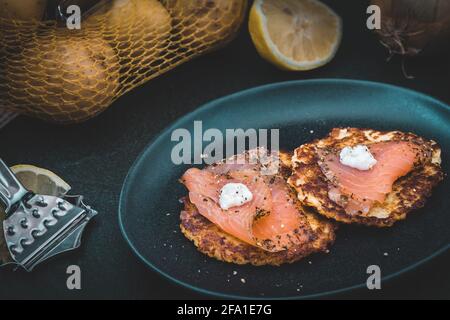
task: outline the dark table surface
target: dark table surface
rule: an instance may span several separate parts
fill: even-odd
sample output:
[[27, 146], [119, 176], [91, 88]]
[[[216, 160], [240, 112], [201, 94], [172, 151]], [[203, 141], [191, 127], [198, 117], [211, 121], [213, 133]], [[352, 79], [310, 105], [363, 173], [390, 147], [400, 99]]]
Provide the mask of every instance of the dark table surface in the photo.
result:
[[[238, 91], [260, 85], [288, 80], [322, 78], [344, 78], [361, 79], [395, 84], [428, 94], [450, 104], [450, 67], [448, 59], [424, 59], [407, 63], [408, 71], [416, 76], [414, 80], [407, 80], [402, 73], [399, 59], [386, 63], [387, 54], [374, 35], [365, 28], [365, 2], [359, 0], [327, 2], [344, 18], [344, 37], [340, 48], [334, 60], [324, 67], [308, 72], [291, 73], [280, 71], [260, 58], [253, 47], [245, 23], [237, 38], [226, 48], [196, 59], [179, 67], [123, 96], [105, 112], [95, 119], [79, 125], [62, 127], [21, 116], [0, 131], [0, 145], [1, 157], [9, 164], [28, 163], [50, 169], [60, 175], [71, 184], [74, 193], [81, 193], [101, 213], [88, 228], [81, 248], [75, 252], [58, 257], [28, 274], [20, 270], [15, 272], [8, 268], [0, 269], [0, 298], [35, 298], [156, 299], [160, 298], [171, 299], [206, 298], [186, 289], [180, 287], [161, 277], [149, 269], [134, 256], [119, 232], [117, 211], [121, 187], [128, 170], [138, 155], [156, 134], [176, 119], [210, 100]], [[424, 265], [384, 284], [381, 291], [358, 290], [332, 297], [339, 298], [450, 298], [450, 251]], [[69, 291], [66, 286], [66, 268], [70, 265], [79, 265], [82, 273], [82, 290]]]

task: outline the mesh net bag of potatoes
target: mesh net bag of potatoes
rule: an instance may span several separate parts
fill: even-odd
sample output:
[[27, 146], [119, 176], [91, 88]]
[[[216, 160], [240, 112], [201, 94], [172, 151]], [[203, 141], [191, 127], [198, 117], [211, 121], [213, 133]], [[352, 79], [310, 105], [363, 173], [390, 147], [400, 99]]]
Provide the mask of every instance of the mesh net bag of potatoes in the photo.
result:
[[60, 6], [53, 0], [0, 0], [0, 108], [60, 123], [80, 122], [96, 115], [112, 104], [115, 99], [132, 89], [190, 59], [226, 44], [237, 32], [243, 20], [248, 0], [85, 0], [97, 3], [86, 17], [82, 16], [80, 29], [70, 30], [66, 24], [48, 18], [48, 11]]

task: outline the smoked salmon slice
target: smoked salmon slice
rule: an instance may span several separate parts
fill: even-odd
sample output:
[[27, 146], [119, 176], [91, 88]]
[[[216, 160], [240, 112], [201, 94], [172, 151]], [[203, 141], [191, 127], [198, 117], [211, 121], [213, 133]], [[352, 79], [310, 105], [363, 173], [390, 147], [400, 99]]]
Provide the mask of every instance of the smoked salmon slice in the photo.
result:
[[389, 141], [387, 142], [380, 142], [367, 145], [367, 146], [377, 162], [371, 169], [363, 171], [342, 164], [339, 159], [339, 151], [322, 149], [318, 148], [317, 152], [319, 156], [319, 164], [323, 173], [332, 184], [329, 190], [329, 195], [330, 199], [342, 206], [350, 214], [365, 214], [372, 208], [375, 203], [383, 203], [387, 194], [391, 192], [394, 182], [399, 178], [407, 174], [413, 169], [415, 164], [420, 157], [421, 150], [420, 146], [408, 141]]
[[[260, 163], [253, 164], [249, 163], [231, 164], [223, 162], [203, 169], [192, 168], [186, 171], [181, 180], [189, 191], [189, 201], [195, 205], [199, 213], [227, 233], [247, 243], [270, 252], [280, 252], [305, 241], [304, 232], [299, 231], [307, 228], [301, 215], [302, 213], [298, 206], [296, 197], [291, 190], [282, 176], [278, 174], [269, 175], [261, 174], [262, 167]], [[252, 200], [240, 206], [236, 206], [224, 211], [220, 206], [219, 200], [221, 188], [228, 183], [242, 183], [250, 190], [253, 196]], [[251, 150], [245, 155], [252, 154]], [[274, 156], [273, 161], [277, 161]]]

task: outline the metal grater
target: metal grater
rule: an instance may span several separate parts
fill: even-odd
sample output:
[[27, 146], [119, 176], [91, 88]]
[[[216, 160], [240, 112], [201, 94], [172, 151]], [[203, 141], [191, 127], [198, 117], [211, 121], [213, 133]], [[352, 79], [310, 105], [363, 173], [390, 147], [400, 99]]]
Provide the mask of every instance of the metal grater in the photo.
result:
[[81, 196], [68, 196], [60, 197], [44, 195], [37, 195], [24, 188], [4, 162], [0, 158], [0, 199], [5, 206], [6, 218], [3, 222], [3, 231], [7, 246], [14, 263], [30, 271], [38, 264], [45, 260], [58, 254], [79, 247], [83, 230], [89, 221], [97, 212], [83, 203]]

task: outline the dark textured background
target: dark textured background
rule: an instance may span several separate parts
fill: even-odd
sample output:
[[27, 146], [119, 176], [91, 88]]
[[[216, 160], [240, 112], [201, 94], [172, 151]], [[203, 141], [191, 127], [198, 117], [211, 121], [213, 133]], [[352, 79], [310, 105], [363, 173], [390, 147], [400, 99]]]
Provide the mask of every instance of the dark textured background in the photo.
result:
[[[196, 59], [152, 81], [121, 98], [109, 109], [99, 117], [81, 125], [64, 127], [51, 125], [32, 119], [20, 117], [0, 131], [0, 155], [8, 164], [27, 163], [51, 169], [71, 184], [74, 192], [84, 194], [87, 200], [101, 213], [87, 229], [81, 250], [54, 259], [29, 274], [21, 271], [13, 272], [10, 268], [0, 269], [0, 298], [123, 298], [127, 299], [186, 298], [205, 298], [186, 289], [176, 286], [145, 267], [131, 252], [120, 234], [117, 218], [117, 208], [122, 183], [131, 164], [149, 141], [161, 130], [177, 118], [210, 100], [244, 89], [264, 84], [295, 79], [328, 78], [352, 78], [390, 83], [421, 91], [450, 104], [450, 65], [448, 59], [424, 59], [407, 63], [408, 71], [417, 77], [413, 80], [404, 79], [398, 58], [386, 63], [387, 54], [374, 35], [365, 28], [365, 2], [360, 0], [338, 1], [327, 1], [341, 16], [344, 22], [344, 37], [340, 48], [334, 60], [324, 67], [310, 72], [292, 73], [280, 71], [261, 59], [254, 50], [245, 24], [237, 39], [224, 49]], [[357, 290], [331, 298], [450, 298], [450, 253], [448, 252], [423, 266], [384, 284], [382, 291]], [[66, 267], [72, 264], [78, 264], [82, 270], [82, 291], [70, 291], [66, 289]]]

